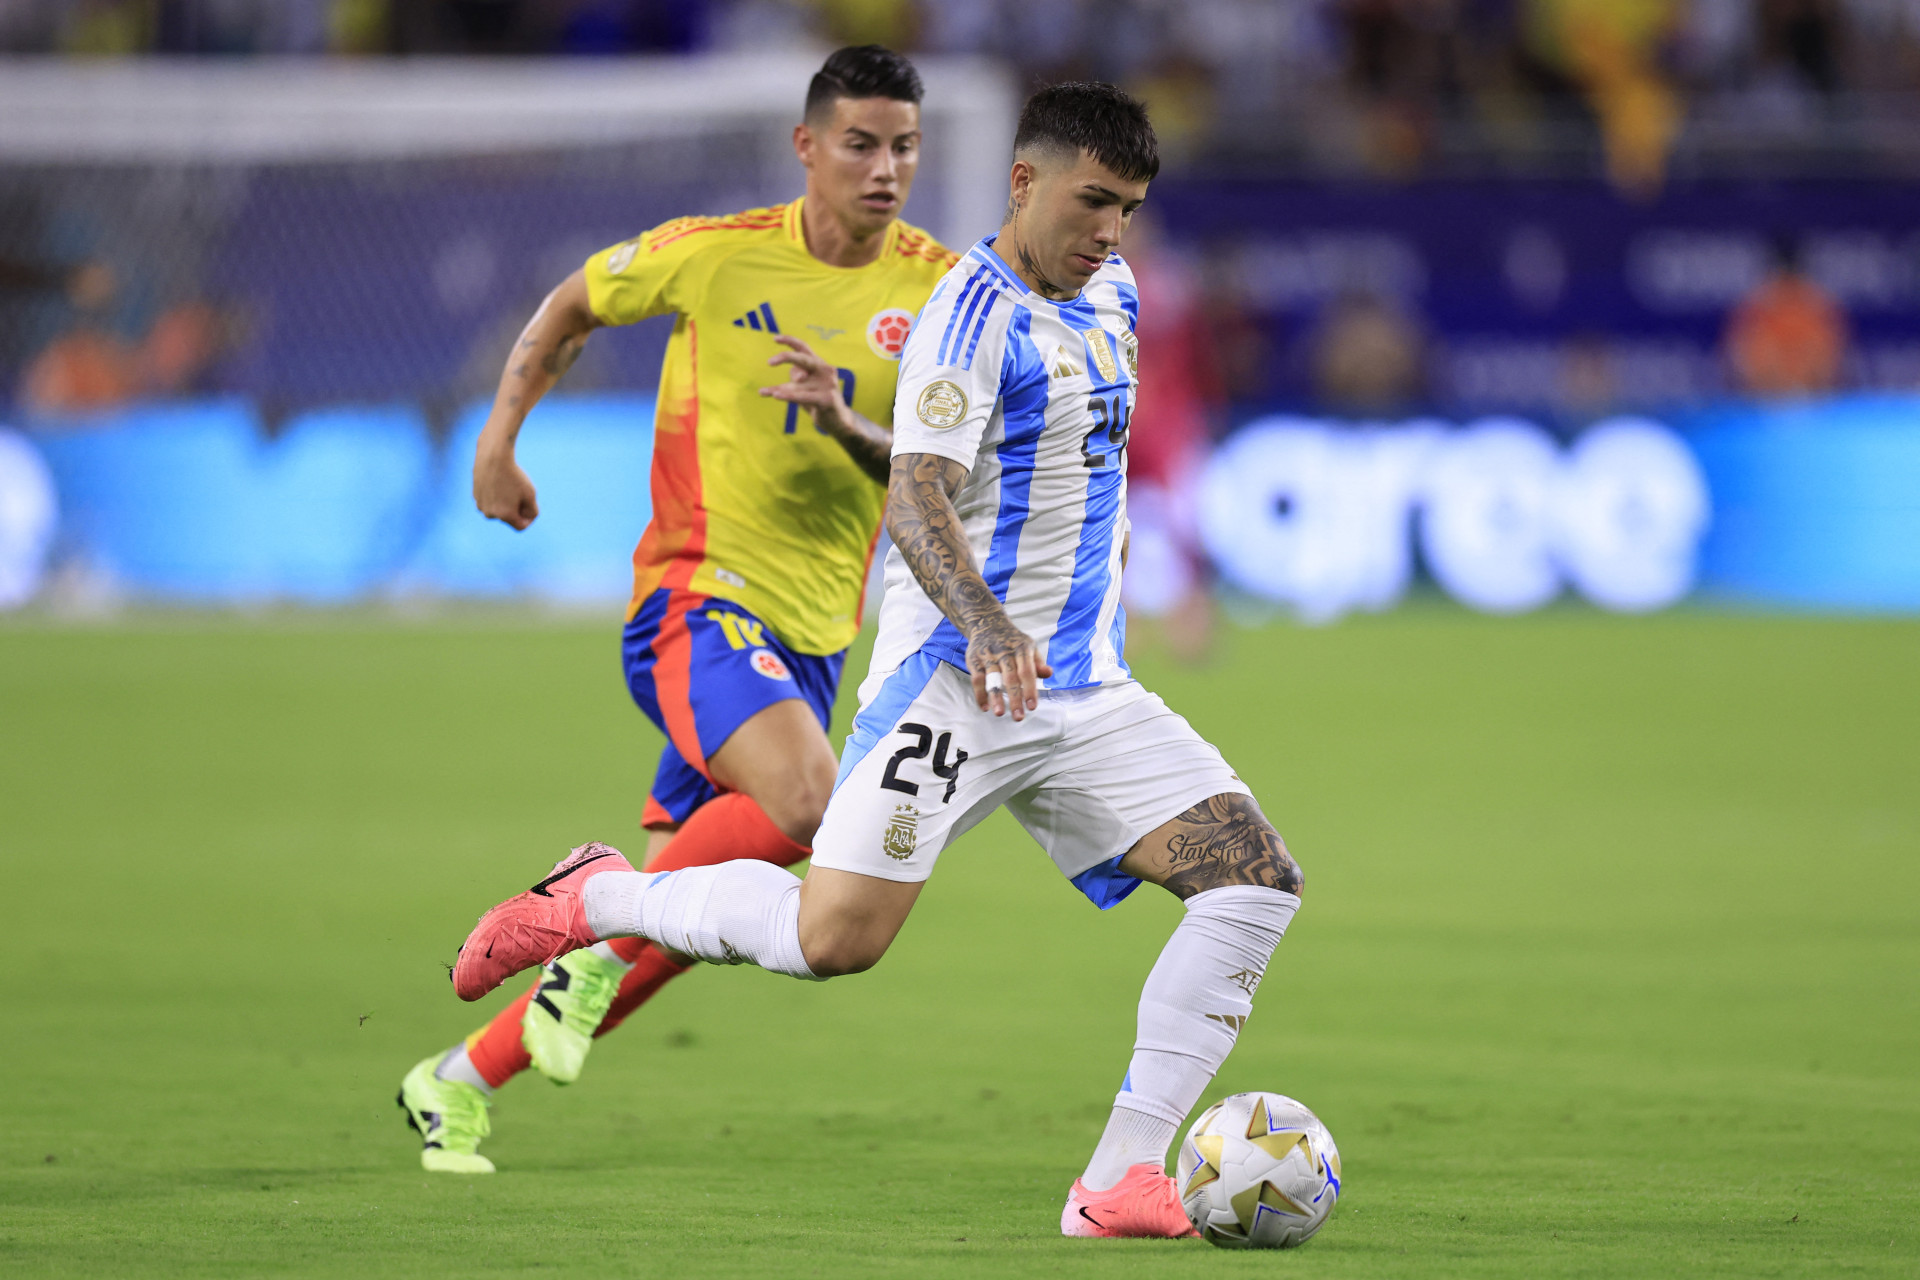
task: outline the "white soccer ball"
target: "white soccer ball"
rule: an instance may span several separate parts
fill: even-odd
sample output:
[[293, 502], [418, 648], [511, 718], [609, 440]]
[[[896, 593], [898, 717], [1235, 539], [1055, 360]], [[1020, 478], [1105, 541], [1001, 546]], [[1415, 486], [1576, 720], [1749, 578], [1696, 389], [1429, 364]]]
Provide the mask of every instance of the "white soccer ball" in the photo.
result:
[[1179, 1193], [1193, 1226], [1211, 1243], [1226, 1248], [1286, 1248], [1304, 1243], [1322, 1226], [1333, 1210], [1341, 1190], [1340, 1157], [1328, 1129], [1306, 1106], [1281, 1094], [1254, 1092], [1233, 1095], [1200, 1115], [1182, 1143], [1176, 1169]]

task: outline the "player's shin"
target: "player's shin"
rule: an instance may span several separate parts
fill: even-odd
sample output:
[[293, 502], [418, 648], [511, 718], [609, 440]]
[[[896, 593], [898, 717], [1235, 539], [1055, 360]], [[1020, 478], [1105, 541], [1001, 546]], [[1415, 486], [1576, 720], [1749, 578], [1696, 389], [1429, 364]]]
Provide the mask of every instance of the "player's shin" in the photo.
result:
[[583, 892], [587, 924], [599, 937], [640, 936], [664, 948], [716, 964], [747, 963], [798, 978], [817, 979], [806, 963], [799, 941], [800, 879], [784, 869], [758, 860], [740, 860], [667, 872], [607, 872], [590, 880]]
[[1202, 892], [1186, 900], [1186, 913], [1148, 977], [1141, 996], [1136, 1043], [1126, 1079], [1107, 1126], [1081, 1181], [1091, 1191], [1116, 1185], [1135, 1164], [1161, 1165], [1176, 1131], [1228, 1055], [1251, 1010], [1251, 999], [1301, 899], [1289, 892], [1257, 886], [1229, 886]]

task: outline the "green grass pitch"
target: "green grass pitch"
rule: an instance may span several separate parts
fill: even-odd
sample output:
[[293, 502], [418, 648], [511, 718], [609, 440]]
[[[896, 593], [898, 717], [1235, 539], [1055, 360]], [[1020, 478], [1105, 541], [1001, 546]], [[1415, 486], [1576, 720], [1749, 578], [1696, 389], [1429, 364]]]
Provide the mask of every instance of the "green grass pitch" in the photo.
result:
[[1129, 1054], [1135, 996], [1178, 907], [1152, 889], [1105, 915], [1087, 906], [1003, 815], [950, 850], [895, 950], [874, 973], [815, 986], [744, 969], [695, 971], [602, 1044], [575, 1087], [523, 1076], [498, 1096], [490, 1179], [423, 1175], [392, 1096], [406, 1067], [461, 1037], [507, 997], [461, 1006], [441, 967], [478, 913], [589, 837], [630, 844], [658, 738], [624, 698], [614, 628], [486, 617], [406, 624], [371, 617], [141, 618], [110, 628], [17, 623], [0, 630], [0, 848], [8, 884], [0, 1084], [0, 1272], [10, 1276], [1149, 1276], [1915, 1276], [1920, 1254], [1920, 624], [1896, 621], [1742, 618], [1695, 611], [1628, 620], [1571, 608], [1496, 621], [1432, 603], [1333, 627], [1234, 632], [1212, 666], [1184, 671], [1144, 654], [1137, 671], [1225, 749], [1307, 869], [1308, 896], [1211, 1097], [1258, 1087], [1298, 1095], [1325, 1118], [1343, 1149], [1347, 1195], [1318, 1239], [1288, 1255], [1231, 1255], [1197, 1242], [1074, 1242], [1057, 1236], [1058, 1205], [1096, 1136]]

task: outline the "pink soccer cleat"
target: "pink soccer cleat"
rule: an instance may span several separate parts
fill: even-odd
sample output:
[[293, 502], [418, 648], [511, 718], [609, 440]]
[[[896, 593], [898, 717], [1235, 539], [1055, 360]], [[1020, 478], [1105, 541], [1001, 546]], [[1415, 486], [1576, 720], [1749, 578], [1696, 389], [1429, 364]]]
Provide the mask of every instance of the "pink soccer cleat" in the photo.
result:
[[450, 976], [461, 1000], [477, 1001], [514, 974], [543, 964], [599, 940], [587, 927], [581, 889], [591, 877], [607, 870], [633, 871], [630, 864], [619, 851], [597, 841], [573, 849], [569, 856], [555, 865], [551, 874], [527, 891], [510, 898], [484, 914], [459, 951]]
[[1063, 1235], [1074, 1237], [1115, 1238], [1185, 1238], [1198, 1236], [1177, 1195], [1174, 1180], [1155, 1164], [1136, 1164], [1114, 1187], [1100, 1191], [1089, 1190], [1076, 1178], [1062, 1212], [1061, 1228]]

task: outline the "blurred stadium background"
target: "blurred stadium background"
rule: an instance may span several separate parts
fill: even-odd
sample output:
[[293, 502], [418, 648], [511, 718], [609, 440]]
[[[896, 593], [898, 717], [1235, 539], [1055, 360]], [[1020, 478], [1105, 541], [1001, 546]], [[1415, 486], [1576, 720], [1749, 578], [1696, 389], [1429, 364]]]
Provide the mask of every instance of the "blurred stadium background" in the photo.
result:
[[800, 191], [787, 139], [808, 76], [834, 44], [875, 39], [913, 51], [928, 80], [926, 161], [906, 216], [961, 245], [998, 220], [1013, 111], [1038, 80], [1102, 75], [1149, 98], [1169, 157], [1128, 248], [1146, 299], [1128, 583], [1135, 669], [1235, 761], [1303, 860], [1312, 894], [1238, 1048], [1209, 1093], [1278, 1088], [1309, 1101], [1337, 1133], [1350, 1177], [1337, 1220], [1296, 1261], [1327, 1277], [1920, 1275], [1914, 1064], [1920, 1057], [1916, 620], [1920, 583], [1920, 2], [1893, 0], [0, 0], [0, 863], [12, 890], [0, 1089], [0, 1269], [11, 1275], [490, 1275], [1209, 1276], [1288, 1263], [1176, 1244], [1090, 1252], [1056, 1235], [1060, 1196], [1102, 1124], [1144, 975], [1179, 910], [1165, 894], [1092, 913], [1001, 816], [951, 850], [892, 954], [871, 976], [815, 986], [741, 970], [676, 982], [564, 1091], [528, 1080], [499, 1095], [491, 1179], [427, 1182], [390, 1099], [404, 1069], [490, 1014], [450, 998], [441, 966], [478, 911], [566, 842], [629, 838], [660, 740], [616, 687], [616, 623], [648, 502], [649, 414], [665, 322], [599, 333], [520, 443], [543, 513], [525, 535], [479, 518], [468, 494], [473, 434], [511, 338], [544, 291], [596, 249], [682, 212], [726, 212]]
[[665, 322], [598, 336], [525, 445], [551, 514], [525, 539], [479, 523], [464, 495], [470, 444], [508, 342], [545, 289], [597, 248], [682, 211], [719, 212], [790, 197], [799, 185], [785, 137], [806, 73], [833, 43], [876, 40], [914, 51], [930, 81], [928, 161], [907, 216], [962, 245], [995, 223], [1009, 122], [1024, 88], [1066, 75], [1112, 78], [1150, 100], [1170, 158], [1137, 239], [1150, 325], [1147, 397], [1136, 420], [1134, 612], [1189, 617], [1209, 590], [1256, 617], [1284, 607], [1311, 619], [1388, 606], [1426, 577], [1477, 608], [1524, 611], [1571, 589], [1607, 607], [1654, 609], [1689, 595], [1776, 606], [1920, 610], [1920, 7], [1894, 0], [394, 0], [6, 0], [0, 27], [0, 606], [82, 613], [129, 602], [339, 601], [425, 596], [614, 600], [625, 590], [625, 554], [646, 517], [644, 429]]

